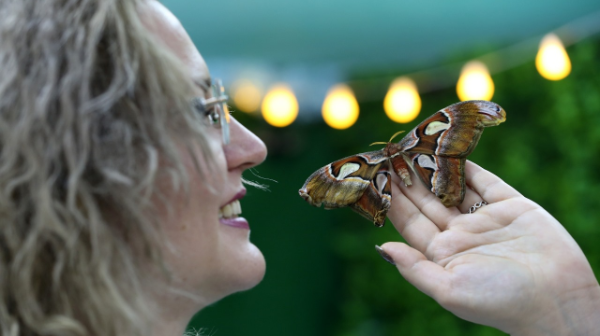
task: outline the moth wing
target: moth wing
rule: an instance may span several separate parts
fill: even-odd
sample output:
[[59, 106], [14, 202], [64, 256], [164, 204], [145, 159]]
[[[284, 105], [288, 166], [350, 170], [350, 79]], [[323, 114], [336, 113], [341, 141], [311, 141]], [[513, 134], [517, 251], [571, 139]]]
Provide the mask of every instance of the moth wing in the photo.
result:
[[465, 171], [466, 157], [458, 158], [432, 155], [417, 153], [416, 154], [406, 155], [407, 162], [416, 174], [429, 190], [437, 196], [446, 207], [457, 206], [464, 200], [466, 187], [465, 180]]
[[391, 174], [386, 170], [380, 170], [370, 182], [368, 187], [367, 187], [358, 201], [350, 205], [352, 209], [374, 223], [376, 226], [381, 227], [384, 225], [386, 216], [391, 204]]
[[325, 166], [313, 173], [306, 181], [303, 186], [299, 191], [300, 196], [304, 198], [310, 204], [316, 206], [323, 204], [326, 209], [338, 208], [352, 205], [360, 200], [366, 189], [370, 187], [373, 180], [382, 166], [387, 165], [387, 157], [383, 155], [383, 151], [379, 150], [355, 155], [336, 161]]
[[498, 125], [506, 120], [506, 113], [500, 106], [492, 102], [484, 101], [466, 101], [451, 105], [437, 112], [425, 120], [411, 131], [398, 143], [400, 151], [407, 153], [417, 153], [455, 157], [466, 157], [474, 150], [485, 127]]
[[[474, 150], [485, 127], [496, 126], [506, 120], [506, 112], [497, 104], [486, 101], [466, 101], [451, 105], [437, 112], [425, 120], [408, 134], [394, 147], [394, 152], [403, 152], [403, 158], [426, 186], [439, 198], [446, 207], [459, 205], [463, 201], [465, 194], [465, 176], [464, 169], [467, 156]], [[400, 164], [394, 164], [397, 157], [391, 159], [396, 168]]]

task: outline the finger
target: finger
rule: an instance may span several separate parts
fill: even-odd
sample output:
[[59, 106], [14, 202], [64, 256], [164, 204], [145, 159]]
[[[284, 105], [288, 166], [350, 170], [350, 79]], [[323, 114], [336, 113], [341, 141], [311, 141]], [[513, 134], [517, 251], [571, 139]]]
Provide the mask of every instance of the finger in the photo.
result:
[[413, 186], [406, 186], [402, 183], [398, 183], [403, 194], [428, 218], [442, 231], [447, 229], [448, 224], [452, 219], [461, 214], [459, 210], [455, 207], [446, 208], [441, 202], [439, 198], [429, 190], [413, 172], [411, 172], [411, 177], [413, 182]]
[[404, 278], [425, 294], [435, 299], [442, 293], [448, 293], [449, 275], [443, 267], [427, 259], [421, 252], [402, 243], [384, 243], [381, 247], [393, 260], [397, 268]]
[[498, 177], [474, 163], [468, 160], [465, 169], [466, 183], [486, 201], [490, 203], [498, 202], [512, 198], [521, 196], [521, 194]]
[[478, 193], [467, 186], [465, 192], [465, 197], [462, 203], [457, 206], [461, 213], [465, 214], [469, 212], [470, 209], [473, 205], [478, 203], [484, 201], [483, 199]]
[[513, 197], [503, 201], [493, 203], [485, 206], [477, 210], [477, 212], [468, 216], [487, 216], [488, 228], [494, 223], [494, 225], [505, 226], [514, 223], [519, 217], [523, 218], [522, 216], [529, 211], [541, 210], [541, 207], [534, 202], [525, 198], [525, 197], [520, 196], [518, 197]]
[[392, 183], [392, 194], [391, 207], [388, 213], [388, 217], [396, 229], [410, 245], [420, 251], [425, 252], [430, 243], [440, 231], [438, 227], [421, 212], [400, 190], [396, 183]]

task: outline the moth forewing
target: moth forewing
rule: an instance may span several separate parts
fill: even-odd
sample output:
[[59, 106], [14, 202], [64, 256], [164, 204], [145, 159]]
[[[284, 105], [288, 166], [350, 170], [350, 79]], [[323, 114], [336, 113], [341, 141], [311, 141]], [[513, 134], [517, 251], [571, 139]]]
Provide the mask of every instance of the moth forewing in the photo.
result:
[[333, 162], [318, 170], [308, 178], [303, 186], [299, 191], [300, 196], [312, 205], [319, 206], [323, 204], [326, 209], [345, 207], [357, 202], [362, 196], [364, 192], [369, 186], [372, 180], [383, 165], [387, 165], [387, 158], [382, 155], [382, 150], [364, 153], [349, 157]]

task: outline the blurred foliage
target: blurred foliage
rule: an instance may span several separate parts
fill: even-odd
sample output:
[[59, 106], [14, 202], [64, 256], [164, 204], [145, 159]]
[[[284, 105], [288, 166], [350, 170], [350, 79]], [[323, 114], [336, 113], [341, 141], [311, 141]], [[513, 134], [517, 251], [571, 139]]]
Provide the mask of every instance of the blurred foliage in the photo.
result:
[[[423, 109], [416, 121], [405, 126], [388, 121], [383, 111], [381, 101], [361, 104], [361, 114], [356, 125], [345, 131], [332, 130], [323, 124], [296, 124], [284, 129], [273, 129], [259, 119], [241, 114], [235, 115], [267, 143], [270, 152], [267, 161], [257, 168], [258, 175], [279, 181], [274, 183], [248, 173], [245, 178], [269, 184], [271, 192], [266, 193], [251, 188], [243, 203], [244, 216], [250, 220], [253, 241], [265, 254], [268, 266], [265, 280], [256, 289], [229, 297], [200, 313], [192, 325], [206, 327], [215, 335], [334, 335], [338, 336], [445, 335], [503, 335], [500, 331], [461, 320], [443, 309], [433, 300], [415, 289], [375, 252], [373, 245], [402, 240], [390, 223], [380, 230], [348, 209], [326, 211], [309, 206], [297, 194], [298, 189], [313, 171], [334, 160], [357, 153], [373, 150], [368, 144], [375, 141], [385, 141], [398, 130], [410, 130], [431, 113], [457, 101], [455, 90], [451, 89], [423, 95]], [[600, 224], [600, 208], [597, 204], [600, 197], [600, 88], [600, 42], [589, 40], [568, 48], [574, 70], [567, 79], [557, 82], [545, 81], [536, 71], [533, 61], [493, 76], [497, 91], [493, 99], [507, 110], [507, 122], [497, 127], [487, 129], [470, 159], [496, 174], [529, 198], [540, 204], [560, 221], [573, 236], [589, 259], [597, 275], [600, 270]]]

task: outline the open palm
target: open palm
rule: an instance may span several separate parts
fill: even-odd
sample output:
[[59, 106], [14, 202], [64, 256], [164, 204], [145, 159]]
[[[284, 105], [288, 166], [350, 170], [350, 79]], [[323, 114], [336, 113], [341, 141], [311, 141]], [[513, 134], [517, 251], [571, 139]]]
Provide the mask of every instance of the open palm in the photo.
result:
[[[594, 323], [600, 315], [600, 289], [589, 264], [579, 247], [562, 225], [540, 206], [524, 197], [497, 177], [469, 161], [466, 167], [467, 191], [464, 202], [458, 208], [445, 208], [437, 198], [419, 182], [409, 188], [393, 183], [392, 207], [388, 216], [410, 246], [400, 243], [386, 243], [382, 247], [393, 259], [402, 275], [419, 289], [439, 302], [442, 306], [460, 317], [470, 321], [495, 327], [513, 334], [570, 334], [575, 325], [582, 326], [586, 323]], [[468, 215], [469, 206], [484, 200], [489, 204]]]

